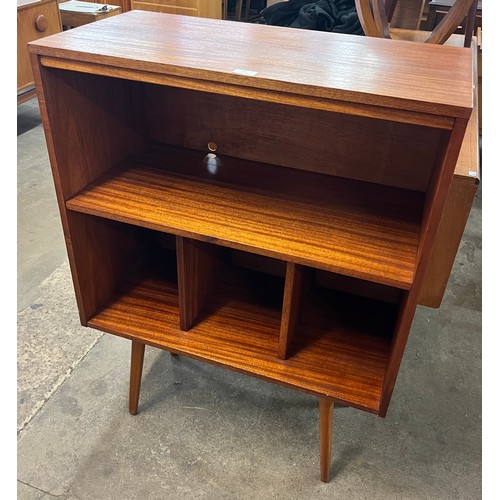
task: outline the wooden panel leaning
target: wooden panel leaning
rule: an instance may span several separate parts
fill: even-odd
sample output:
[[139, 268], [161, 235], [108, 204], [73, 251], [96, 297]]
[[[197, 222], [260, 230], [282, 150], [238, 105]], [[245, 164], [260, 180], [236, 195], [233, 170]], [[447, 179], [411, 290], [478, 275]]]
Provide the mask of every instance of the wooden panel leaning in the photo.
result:
[[[132, 340], [129, 411], [137, 413], [144, 346], [149, 345], [295, 389], [320, 399], [320, 479], [329, 480], [333, 406], [336, 402], [382, 416], [386, 415], [472, 105], [471, 55], [466, 49], [171, 15], [132, 11], [30, 44], [40, 105], [82, 324]], [[319, 60], [313, 47], [323, 46], [324, 60]], [[193, 36], [198, 37], [203, 50], [193, 49]], [[114, 43], [97, 45], [103, 34]]]

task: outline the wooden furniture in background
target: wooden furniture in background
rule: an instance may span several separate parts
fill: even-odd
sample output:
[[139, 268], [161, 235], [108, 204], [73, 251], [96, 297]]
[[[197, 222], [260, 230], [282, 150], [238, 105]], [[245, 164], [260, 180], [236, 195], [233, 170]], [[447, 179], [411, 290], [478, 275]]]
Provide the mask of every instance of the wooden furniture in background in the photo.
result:
[[32, 71], [27, 45], [30, 41], [44, 37], [61, 31], [61, 24], [57, 2], [56, 0], [17, 0], [17, 100], [18, 104], [26, 101], [36, 96]]
[[426, 7], [428, 0], [386, 0], [385, 3], [387, 16], [390, 23], [391, 27], [395, 28], [404, 29], [415, 30], [419, 29], [420, 23]]
[[[235, 20], [238, 21], [242, 20], [246, 21], [250, 21], [250, 15], [251, 7], [257, 8], [258, 13], [265, 8], [267, 4], [267, 0], [254, 0], [252, 3], [252, 0], [236, 0], [235, 7]], [[245, 11], [243, 18], [242, 16], [243, 4], [245, 7]]]
[[[467, 49], [196, 18], [131, 11], [99, 23], [94, 23], [30, 44], [44, 127], [82, 324], [132, 340], [130, 413], [137, 413], [144, 346], [153, 346], [306, 392], [320, 399], [320, 479], [329, 480], [333, 405], [335, 401], [385, 417], [387, 412], [472, 106], [472, 56]], [[109, 43], [96, 54], [95, 43], [105, 35]], [[429, 59], [440, 67], [438, 75], [428, 64]]]
[[[480, 123], [480, 102], [479, 98], [480, 86], [479, 80], [480, 58], [476, 40], [473, 38], [471, 47], [473, 60], [473, 81], [474, 85], [473, 102], [473, 112], [469, 121], [449, 192], [424, 280], [419, 299], [420, 305], [436, 308], [440, 307], [448, 282], [480, 180], [480, 160], [479, 145]], [[402, 40], [423, 43], [428, 39], [430, 33], [417, 30], [406, 30], [391, 28], [391, 35], [394, 40]], [[464, 35], [452, 34], [445, 44], [450, 46], [463, 47], [465, 43]]]
[[131, 0], [131, 8], [133, 9], [173, 14], [177, 14], [216, 19], [222, 19], [224, 10], [223, 1], [219, 0]]
[[[430, 0], [427, 7], [428, 10], [425, 22], [421, 24], [421, 30], [431, 31], [442, 21], [449, 11], [451, 7], [455, 4], [455, 0]], [[471, 14], [461, 20], [454, 33], [466, 35], [466, 47], [470, 42], [470, 36], [477, 34], [477, 29], [482, 27], [482, 0], [474, 0]]]
[[116, 5], [111, 5], [107, 4], [102, 6], [98, 3], [76, 0], [71, 0], [60, 4], [59, 5], [62, 25], [64, 29], [68, 29], [78, 27], [86, 24], [104, 19], [121, 13], [121, 7]]
[[[478, 120], [480, 131], [482, 128], [482, 111], [481, 107], [482, 101], [482, 15], [482, 0], [474, 0], [466, 19], [463, 19], [455, 31], [456, 34], [465, 34], [465, 46], [470, 46], [473, 34], [477, 37], [478, 42], [476, 46], [477, 58], [478, 95], [479, 101], [478, 111], [479, 115]], [[425, 22], [421, 23], [421, 29], [429, 31], [433, 30], [446, 15], [456, 0], [431, 0], [428, 5], [428, 11]]]
[[[122, 12], [126, 12], [132, 9], [131, 4], [132, 0], [112, 0], [112, 4], [120, 7], [122, 11]], [[104, 0], [92, 0], [90, 1], [95, 1], [96, 3], [107, 4], [109, 3]]]
[[[471, 50], [473, 58], [473, 80], [474, 84], [473, 103], [473, 111], [467, 127], [443, 213], [420, 295], [419, 304], [430, 307], [438, 308], [441, 304], [475, 197], [481, 177], [479, 142], [480, 131], [479, 70], [479, 53], [475, 37], [471, 41]], [[403, 39], [415, 41], [421, 37], [425, 39], [426, 34], [420, 31], [405, 33], [401, 30], [393, 30], [393, 37], [397, 39]], [[464, 35], [452, 35], [446, 43], [457, 47], [464, 47]]]
[[[111, 4], [121, 7], [123, 13], [124, 12], [131, 10], [131, 0], [113, 0]], [[110, 4], [104, 0], [86, 0], [86, 1], [94, 3], [106, 4]], [[67, 1], [68, 0], [58, 0], [58, 3], [63, 3]]]
[[[361, 25], [366, 36], [377, 37], [391, 38], [391, 34], [387, 12], [390, 4], [386, 5], [385, 0], [355, 0], [356, 7]], [[456, 0], [446, 14], [431, 32], [425, 41], [426, 43], [443, 44], [455, 31], [460, 24], [468, 14], [472, 16], [471, 9], [477, 4], [477, 0]]]

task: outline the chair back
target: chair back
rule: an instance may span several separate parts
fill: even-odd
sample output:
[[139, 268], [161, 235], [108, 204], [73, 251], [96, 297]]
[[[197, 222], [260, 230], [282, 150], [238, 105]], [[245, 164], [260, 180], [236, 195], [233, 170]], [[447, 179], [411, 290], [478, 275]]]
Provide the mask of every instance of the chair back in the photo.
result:
[[[390, 27], [388, 17], [388, 13], [391, 17], [395, 6], [395, 0], [389, 0], [386, 4], [386, 0], [355, 0], [355, 3], [360, 23], [366, 36], [385, 38], [391, 38]], [[436, 44], [444, 44], [462, 22], [469, 15], [471, 10], [477, 9], [477, 0], [456, 0], [454, 4], [450, 9], [442, 20], [429, 35], [425, 42]]]

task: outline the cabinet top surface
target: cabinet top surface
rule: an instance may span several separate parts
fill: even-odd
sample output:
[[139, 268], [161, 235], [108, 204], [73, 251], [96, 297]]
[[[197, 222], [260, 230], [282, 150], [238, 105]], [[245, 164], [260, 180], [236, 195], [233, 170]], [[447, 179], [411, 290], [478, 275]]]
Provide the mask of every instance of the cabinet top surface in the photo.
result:
[[168, 75], [193, 80], [245, 87], [253, 89], [324, 99], [453, 117], [469, 117], [472, 106], [472, 58], [471, 49], [297, 29], [140, 11], [130, 11], [96, 23], [92, 23], [30, 43], [30, 50], [41, 55], [113, 68]]

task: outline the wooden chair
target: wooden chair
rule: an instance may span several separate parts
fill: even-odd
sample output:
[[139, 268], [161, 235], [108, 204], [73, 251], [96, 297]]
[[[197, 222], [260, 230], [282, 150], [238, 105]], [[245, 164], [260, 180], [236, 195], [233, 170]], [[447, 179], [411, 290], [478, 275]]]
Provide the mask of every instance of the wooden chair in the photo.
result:
[[[390, 26], [390, 22], [396, 6], [397, 0], [355, 0], [357, 10], [360, 22], [366, 36], [385, 38], [391, 38]], [[467, 19], [466, 34], [464, 43], [466, 47], [470, 47], [472, 35], [472, 29], [477, 8], [478, 0], [457, 0], [447, 14], [431, 33], [425, 41], [427, 43], [444, 44], [466, 17]]]
[[[243, 0], [236, 0], [235, 13], [235, 20], [240, 21], [242, 16], [242, 14]], [[250, 12], [251, 0], [246, 0], [245, 3], [245, 11], [244, 20], [249, 22]], [[261, 1], [260, 9], [262, 9], [266, 6], [267, 2], [265, 1]]]

